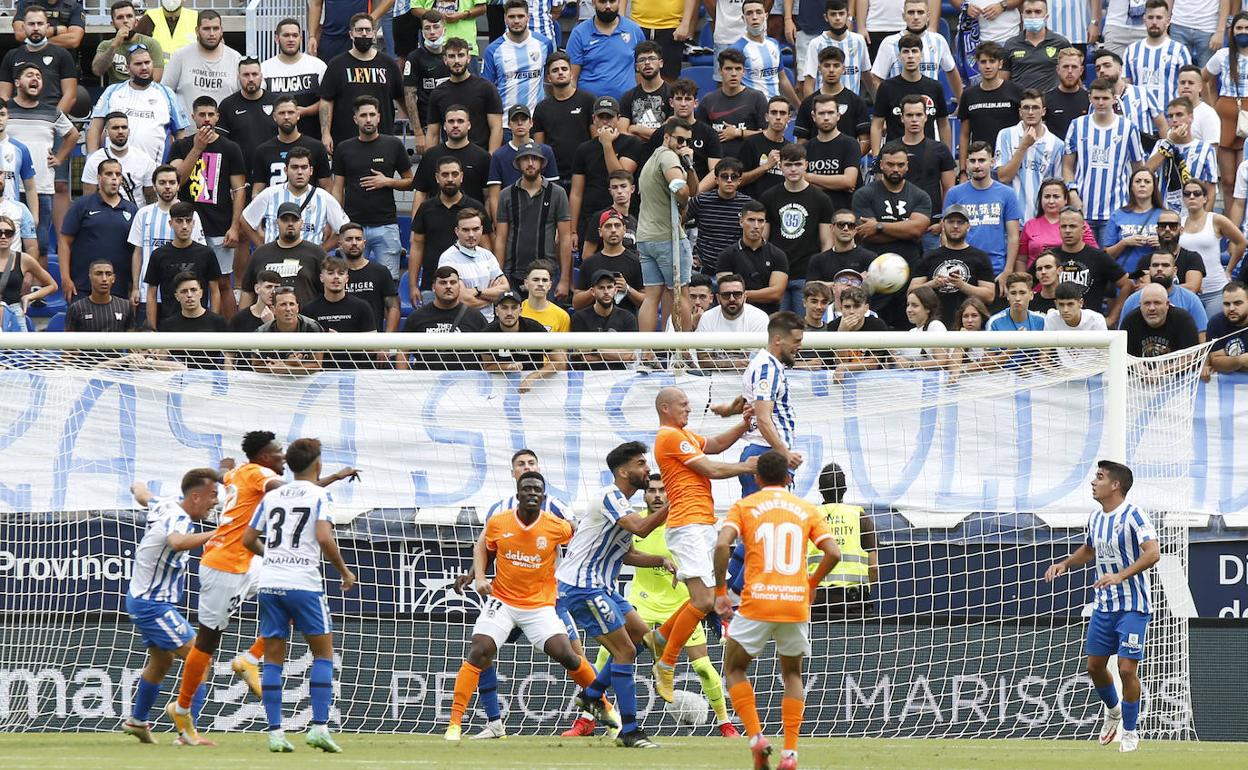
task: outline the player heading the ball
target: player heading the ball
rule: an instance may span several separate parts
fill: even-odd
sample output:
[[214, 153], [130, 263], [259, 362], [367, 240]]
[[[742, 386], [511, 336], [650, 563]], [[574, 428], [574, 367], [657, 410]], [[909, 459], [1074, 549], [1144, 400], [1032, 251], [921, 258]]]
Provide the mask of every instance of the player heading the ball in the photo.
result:
[[313, 656], [309, 677], [312, 724], [305, 741], [308, 745], [335, 754], [342, 750], [329, 734], [328, 725], [333, 696], [333, 629], [319, 565], [324, 555], [339, 573], [343, 592], [350, 591], [357, 580], [346, 564], [334, 539], [331, 495], [319, 485], [322, 468], [320, 440], [302, 437], [289, 444], [285, 454], [286, 463], [295, 476], [295, 481], [265, 493], [243, 536], [243, 544], [255, 554], [263, 556], [259, 580], [260, 636], [265, 639], [262, 678], [262, 699], [268, 722], [268, 747], [273, 753], [294, 751], [282, 728], [283, 667], [285, 662], [287, 641], [292, 625], [303, 635]]
[[[715, 609], [722, 619], [730, 621], [725, 639], [723, 667], [731, 701], [747, 732], [755, 768], [767, 768], [771, 747], [763, 735], [753, 688], [747, 676], [749, 665], [774, 638], [784, 687], [781, 708], [785, 745], [779, 770], [796, 770], [798, 738], [804, 714], [805, 691], [802, 676], [803, 658], [811, 654], [809, 622], [811, 597], [815, 588], [840, 560], [840, 551], [825, 516], [813, 505], [787, 491], [789, 467], [787, 456], [770, 450], [758, 457], [756, 475], [760, 490], [732, 505], [715, 547]], [[745, 581], [738, 613], [734, 613], [724, 580], [730, 555], [737, 538], [745, 543]], [[823, 558], [813, 572], [807, 575], [807, 542], [823, 550]]]
[[[145, 485], [137, 482], [130, 487], [135, 500], [148, 509], [146, 529], [135, 551], [133, 572], [126, 595], [126, 610], [147, 648], [147, 661], [137, 684], [131, 714], [122, 722], [122, 730], [145, 743], [157, 743], [151, 733], [148, 718], [174, 657], [185, 659], [190, 651], [194, 633], [189, 622], [176, 608], [181, 600], [190, 550], [205, 544], [213, 535], [212, 530], [192, 533], [193, 524], [204, 520], [218, 502], [217, 472], [209, 467], [186, 471], [181, 481], [181, 499], [157, 499]], [[202, 692], [191, 708], [196, 713], [203, 703]]]
[[[1070, 555], [1049, 567], [1043, 578], [1050, 583], [1069, 569], [1095, 560], [1094, 607], [1086, 635], [1087, 670], [1106, 709], [1098, 741], [1103, 745], [1110, 744], [1122, 726], [1120, 752], [1136, 751], [1139, 741], [1137, 729], [1141, 692], [1138, 668], [1143, 656], [1147, 628], [1152, 612], [1149, 581], [1146, 571], [1160, 560], [1160, 547], [1155, 528], [1146, 513], [1124, 499], [1133, 485], [1133, 472], [1123, 464], [1102, 459], [1091, 483], [1092, 497], [1101, 507], [1090, 514], [1084, 543]], [[1107, 667], [1109, 656], [1118, 655], [1118, 670], [1123, 687], [1121, 702]]]

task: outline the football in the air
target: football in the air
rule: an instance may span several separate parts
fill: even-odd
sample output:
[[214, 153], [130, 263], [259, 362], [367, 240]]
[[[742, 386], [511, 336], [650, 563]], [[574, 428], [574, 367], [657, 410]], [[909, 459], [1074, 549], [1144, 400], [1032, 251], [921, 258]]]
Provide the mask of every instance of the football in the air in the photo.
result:
[[709, 703], [705, 697], [700, 694], [682, 690], [676, 690], [673, 694], [673, 701], [664, 705], [665, 709], [680, 725], [699, 726], [706, 724], [709, 720]]
[[869, 266], [866, 275], [866, 284], [872, 294], [891, 294], [896, 292], [908, 283], [910, 273], [907, 261], [897, 253], [883, 253], [876, 257]]

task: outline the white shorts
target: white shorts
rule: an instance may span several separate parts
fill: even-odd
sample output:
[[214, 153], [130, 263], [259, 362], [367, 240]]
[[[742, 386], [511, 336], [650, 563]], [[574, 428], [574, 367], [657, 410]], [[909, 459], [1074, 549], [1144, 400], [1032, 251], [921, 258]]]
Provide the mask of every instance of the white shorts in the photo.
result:
[[487, 601], [473, 628], [472, 635], [482, 634], [491, 637], [495, 643], [497, 649], [501, 649], [507, 641], [514, 628], [518, 626], [533, 647], [542, 650], [546, 641], [555, 635], [568, 634], [564, 623], [559, 617], [554, 606], [549, 606], [532, 609], [521, 609], [512, 607], [491, 596]]
[[200, 625], [213, 630], [224, 630], [228, 625], [230, 618], [235, 615], [243, 602], [256, 596], [261, 558], [253, 558], [248, 573], [232, 573], [201, 565], [199, 570], [200, 592], [198, 603], [198, 621]]
[[727, 636], [741, 646], [744, 651], [752, 657], [756, 657], [761, 654], [769, 640], [775, 639], [778, 654], [782, 656], [807, 656], [811, 654], [808, 622], [784, 622], [751, 620], [737, 612], [728, 626]]
[[715, 526], [710, 524], [691, 524], [666, 529], [666, 543], [678, 567], [677, 574], [678, 579], [683, 580], [698, 578], [709, 588], [714, 586], [713, 555], [718, 535]]

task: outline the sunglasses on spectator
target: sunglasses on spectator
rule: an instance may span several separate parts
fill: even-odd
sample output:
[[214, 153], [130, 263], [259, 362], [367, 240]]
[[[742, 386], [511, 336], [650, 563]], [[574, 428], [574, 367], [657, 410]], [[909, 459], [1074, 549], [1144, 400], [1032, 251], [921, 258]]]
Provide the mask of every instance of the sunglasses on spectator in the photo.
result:
[[1201, 197], [1205, 195], [1205, 191], [1203, 190], [1183, 190], [1183, 197], [1191, 197], [1189, 198]]
[[1181, 226], [1179, 222], [1158, 222], [1156, 225], [1157, 229], [1177, 229]]
[[149, 50], [149, 46], [143, 43], [137, 43], [130, 45], [127, 49], [127, 53], [133, 53], [139, 50]]
[[6, 239], [10, 239], [16, 234], [14, 230], [5, 228], [7, 229], [0, 229], [0, 238]]
[[732, 181], [740, 179], [742, 175], [738, 173], [723, 173], [718, 175], [719, 179], [727, 181]]
[[691, 137], [686, 137], [672, 134], [672, 139], [680, 146], [685, 146], [691, 141]]
[[838, 221], [833, 223], [834, 227], [841, 228], [846, 228], [848, 229], [853, 228], [857, 225], [855, 221]]
[[844, 276], [834, 279], [834, 283], [840, 285], [861, 286], [863, 280], [849, 276]]
[[745, 291], [721, 291], [719, 293], [721, 297], [730, 298], [739, 298], [745, 296]]

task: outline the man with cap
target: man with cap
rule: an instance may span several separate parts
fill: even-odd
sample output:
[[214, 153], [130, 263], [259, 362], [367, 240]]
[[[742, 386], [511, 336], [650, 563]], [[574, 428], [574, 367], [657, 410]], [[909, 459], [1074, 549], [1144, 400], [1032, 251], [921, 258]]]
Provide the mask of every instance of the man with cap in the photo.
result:
[[531, 137], [532, 121], [531, 109], [527, 105], [517, 104], [508, 109], [506, 116], [511, 138], [491, 154], [486, 184], [490, 216], [496, 218], [500, 190], [518, 181], [521, 175], [517, 161], [517, 154], [521, 148], [530, 143], [536, 144], [545, 158], [544, 176], [552, 181], [559, 182], [558, 166], [553, 150], [548, 146], [534, 141]]
[[570, 292], [572, 269], [571, 214], [567, 195], [561, 186], [544, 175], [544, 168], [555, 168], [553, 161], [546, 156], [549, 148], [529, 142], [517, 149], [512, 165], [520, 172], [520, 179], [503, 189], [499, 195], [494, 240], [495, 253], [513, 287], [520, 286], [527, 271], [527, 267], [535, 258], [558, 262], [559, 272], [555, 292], [556, 299], [565, 299]]
[[573, 172], [570, 196], [574, 243], [594, 225], [592, 216], [613, 205], [608, 184], [610, 173], [619, 169], [635, 174], [648, 155], [645, 145], [637, 138], [619, 131], [617, 121], [620, 111], [619, 103], [614, 97], [606, 96], [594, 100], [591, 138], [578, 147], [573, 159]]
[[240, 307], [249, 307], [255, 302], [255, 287], [260, 273], [270, 269], [281, 276], [283, 286], [294, 287], [298, 304], [307, 305], [323, 293], [320, 278], [321, 265], [327, 255], [322, 248], [305, 240], [303, 236], [303, 221], [300, 206], [292, 202], [284, 202], [277, 208], [278, 236], [276, 240], [259, 247], [253, 252], [241, 285], [242, 293]]
[[[566, 353], [553, 351], [549, 354], [539, 351], [493, 350], [481, 354], [483, 370], [487, 371], [525, 373], [517, 387], [519, 393], [527, 393], [536, 381], [554, 374], [566, 368]], [[522, 316], [522, 300], [516, 292], [504, 291], [494, 303], [494, 320], [485, 327], [485, 332], [514, 334], [531, 332], [546, 333], [546, 329], [539, 321]]]
[[590, 278], [604, 271], [612, 275], [616, 286], [615, 303], [635, 316], [644, 300], [642, 271], [639, 258], [635, 251], [626, 247], [624, 240], [627, 228], [623, 215], [613, 207], [600, 213], [598, 226], [601, 248], [591, 256], [583, 259], [579, 273], [577, 289], [573, 297], [572, 304], [574, 308], [585, 309], [595, 301], [595, 292]]
[[[617, 288], [616, 278], [611, 271], [598, 270], [591, 275], [590, 288], [594, 297], [593, 305], [573, 313], [571, 328], [573, 332], [634, 332], [638, 330], [636, 315], [616, 305]], [[635, 356], [634, 351], [622, 350], [585, 350], [578, 354], [576, 360], [577, 368], [599, 369], [622, 368], [621, 364], [632, 361]]]
[[925, 254], [916, 265], [909, 289], [928, 284], [934, 289], [940, 302], [940, 318], [948, 328], [954, 328], [954, 312], [969, 297], [975, 297], [987, 305], [993, 302], [995, 293], [993, 265], [987, 252], [968, 244], [970, 218], [966, 207], [954, 205], [947, 208], [941, 223], [943, 239], [940, 247]]
[[458, 212], [455, 230], [456, 242], [444, 251], [439, 260], [438, 267], [449, 266], [454, 267], [458, 273], [461, 285], [460, 300], [469, 307], [480, 310], [487, 321], [493, 320], [493, 304], [504, 292], [509, 290], [509, 285], [493, 253], [481, 244], [485, 215], [478, 210], [466, 208]]

